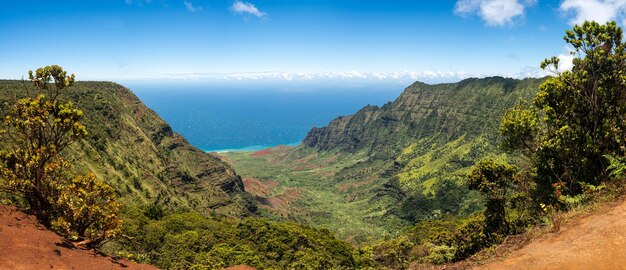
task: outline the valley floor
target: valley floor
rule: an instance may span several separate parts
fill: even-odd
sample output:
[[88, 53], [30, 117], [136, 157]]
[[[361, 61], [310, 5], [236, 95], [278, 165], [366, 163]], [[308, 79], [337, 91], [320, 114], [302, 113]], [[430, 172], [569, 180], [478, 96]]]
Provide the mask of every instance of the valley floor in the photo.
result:
[[92, 250], [86, 250], [75, 248], [65, 242], [62, 237], [46, 229], [37, 222], [34, 216], [28, 215], [11, 206], [0, 206], [0, 269], [83, 269], [87, 270], [92, 269], [104, 270], [113, 269], [139, 269], [150, 270], [159, 268], [148, 265], [144, 265], [122, 260], [116, 260], [110, 257], [98, 254]]
[[503, 259], [477, 268], [478, 269], [626, 269], [626, 263], [626, 223], [626, 201], [620, 201], [613, 206], [600, 210], [593, 214], [575, 219], [562, 225], [558, 232], [546, 234], [537, 239]]
[[[238, 174], [242, 176], [245, 187], [258, 201], [263, 216], [278, 220], [290, 220], [330, 229], [340, 238], [353, 243], [368, 243], [382, 238], [398, 227], [397, 221], [385, 222], [384, 217], [385, 201], [369, 200], [367, 189], [377, 185], [375, 177], [363, 178], [356, 177], [336, 183], [333, 178], [344, 169], [364, 160], [362, 156], [334, 153], [318, 154], [314, 153], [296, 154], [292, 147], [276, 147], [256, 152], [239, 152], [223, 153], [220, 157], [232, 164]], [[374, 176], [378, 173], [369, 173]]]

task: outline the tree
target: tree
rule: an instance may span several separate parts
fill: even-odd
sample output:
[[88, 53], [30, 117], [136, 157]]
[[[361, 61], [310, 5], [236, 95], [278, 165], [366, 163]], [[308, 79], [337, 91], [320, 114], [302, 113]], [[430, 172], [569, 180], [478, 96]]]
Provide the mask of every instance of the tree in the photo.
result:
[[509, 151], [522, 150], [522, 154], [529, 157], [536, 172], [537, 196], [541, 201], [554, 200], [554, 187], [558, 186], [562, 194], [576, 195], [582, 192], [585, 183], [597, 184], [606, 179], [608, 162], [604, 155], [623, 156], [626, 151], [626, 55], [622, 31], [613, 21], [603, 25], [593, 22], [584, 22], [581, 27], [577, 25], [571, 30], [566, 31], [565, 41], [573, 47], [573, 66], [571, 70], [561, 71], [559, 57], [553, 57], [542, 62], [541, 68], [553, 72], [555, 76], [548, 78], [540, 87], [532, 106], [521, 104], [507, 113], [502, 120], [500, 131], [503, 136], [503, 147]]
[[514, 177], [518, 171], [516, 167], [508, 163], [496, 161], [490, 158], [486, 158], [477, 163], [473, 170], [469, 173], [466, 179], [469, 188], [480, 192], [485, 195], [487, 199], [486, 208], [484, 213], [486, 226], [485, 229], [485, 234], [490, 236], [496, 233], [508, 234], [509, 230], [509, 223], [506, 217], [506, 205], [511, 191], [515, 190], [516, 182]]
[[[1, 133], [10, 148], [0, 151], [0, 191], [15, 195], [24, 199], [31, 210], [44, 225], [50, 226], [66, 236], [76, 239], [92, 241], [113, 235], [118, 229], [120, 222], [118, 216], [120, 204], [116, 203], [113, 188], [95, 179], [94, 175], [90, 173], [84, 176], [68, 177], [70, 163], [61, 156], [62, 151], [87, 135], [87, 131], [80, 121], [83, 114], [81, 110], [74, 108], [71, 102], [61, 102], [59, 98], [67, 88], [74, 84], [74, 74], [69, 76], [61, 67], [52, 65], [37, 69], [35, 73], [29, 70], [29, 77], [37, 92], [34, 96], [20, 99], [9, 109]], [[28, 96], [30, 91], [25, 87]]]

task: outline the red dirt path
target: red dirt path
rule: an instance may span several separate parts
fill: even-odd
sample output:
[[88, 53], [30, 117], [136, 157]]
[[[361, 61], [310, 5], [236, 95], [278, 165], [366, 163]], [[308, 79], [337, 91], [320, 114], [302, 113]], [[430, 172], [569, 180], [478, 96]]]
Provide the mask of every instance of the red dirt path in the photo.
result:
[[0, 269], [79, 269], [83, 270], [134, 269], [154, 270], [159, 268], [152, 266], [139, 264], [124, 260], [116, 260], [110, 257], [98, 254], [94, 251], [74, 248], [64, 242], [62, 237], [46, 229], [37, 222], [34, 216], [28, 215], [11, 206], [0, 206]]
[[518, 250], [502, 260], [476, 268], [477, 269], [590, 269], [598, 270], [603, 269], [626, 269], [626, 201], [622, 201], [613, 206], [609, 207], [591, 215], [575, 219], [562, 225], [559, 232], [544, 235]]

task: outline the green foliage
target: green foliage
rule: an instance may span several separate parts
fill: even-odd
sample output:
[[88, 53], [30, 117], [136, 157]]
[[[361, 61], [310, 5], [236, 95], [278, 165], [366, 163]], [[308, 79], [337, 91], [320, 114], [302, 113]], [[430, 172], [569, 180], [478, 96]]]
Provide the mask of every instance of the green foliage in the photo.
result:
[[557, 197], [558, 201], [562, 203], [566, 208], [568, 210], [584, 205], [586, 203], [593, 197], [594, 193], [598, 192], [604, 189], [606, 187], [603, 185], [596, 186], [583, 182], [579, 182], [579, 185], [583, 188], [583, 192], [574, 196], [570, 195], [559, 195], [559, 188], [557, 185]]
[[496, 233], [508, 234], [509, 230], [509, 223], [506, 217], [506, 211], [507, 201], [511, 192], [517, 184], [514, 176], [519, 171], [516, 167], [508, 163], [500, 162], [494, 160], [490, 158], [486, 158], [479, 162], [468, 176], [466, 181], [470, 189], [478, 190], [487, 197], [486, 208], [484, 214], [487, 227], [485, 233], [489, 235]]
[[427, 262], [435, 264], [442, 264], [451, 262], [454, 260], [457, 249], [456, 247], [451, 247], [446, 245], [443, 245], [439, 246], [434, 246], [434, 247], [430, 249], [430, 254], [423, 259], [426, 263]]
[[460, 184], [470, 168], [475, 162], [486, 154], [495, 150], [493, 146], [483, 137], [469, 139], [468, 136], [461, 136], [455, 140], [444, 143], [435, 138], [423, 139], [415, 142], [403, 150], [395, 161], [403, 168], [397, 175], [404, 190], [421, 190], [425, 193], [436, 192], [432, 187], [435, 183], [444, 180], [455, 180]]
[[80, 110], [72, 108], [71, 103], [63, 104], [39, 94], [33, 98], [24, 98], [17, 101], [10, 109], [8, 114], [5, 118], [3, 132], [10, 144], [0, 153], [2, 158], [1, 174], [3, 181], [1, 188], [4, 192], [18, 194], [26, 199], [31, 209], [45, 222], [49, 221], [51, 206], [50, 198], [54, 196], [64, 178], [63, 174], [68, 165], [59, 154], [71, 144], [87, 135], [85, 127], [78, 121], [83, 114]]
[[463, 222], [459, 219], [451, 217], [443, 217], [442, 219], [423, 221], [408, 229], [411, 240], [419, 245], [420, 244], [430, 243], [436, 245], [452, 245], [459, 226]]
[[154, 264], [164, 269], [220, 269], [231, 265], [245, 264], [261, 269], [351, 269], [356, 267], [355, 250], [347, 243], [336, 239], [329, 230], [312, 228], [291, 223], [278, 223], [256, 218], [248, 218], [241, 220], [236, 220], [218, 217], [209, 217], [196, 213], [169, 214], [158, 220], [153, 220], [144, 214], [150, 212], [136, 208], [129, 208], [126, 212], [127, 222], [124, 223], [124, 233], [134, 240], [118, 239], [118, 248], [113, 252], [127, 257]]
[[399, 207], [390, 211], [392, 213], [403, 219], [413, 222], [435, 218], [441, 215], [442, 213], [436, 209], [436, 197], [430, 197], [425, 195], [421, 192], [417, 192], [410, 194], [404, 198]]
[[483, 215], [474, 215], [467, 218], [462, 218], [447, 216], [437, 220], [422, 221], [406, 230], [401, 236], [361, 249], [371, 251], [371, 259], [377, 269], [404, 269], [412, 262], [439, 264], [447, 263], [464, 259], [483, 249], [491, 246], [501, 240], [501, 237], [487, 236], [487, 227]]
[[499, 242], [507, 235], [522, 232], [533, 220], [534, 213], [532, 208], [532, 201], [528, 192], [527, 182], [519, 172], [517, 167], [507, 162], [498, 160], [488, 157], [478, 162], [473, 169], [467, 176], [466, 181], [469, 188], [481, 192], [486, 200], [486, 207], [482, 215], [476, 215], [465, 220], [455, 230], [454, 238], [443, 243], [448, 247], [456, 249], [455, 260], [464, 259], [481, 250]]
[[36, 88], [42, 92], [46, 92], [48, 96], [55, 100], [61, 94], [64, 89], [73, 85], [75, 78], [75, 74], [68, 76], [66, 71], [63, 70], [61, 66], [55, 65], [38, 68], [33, 74], [33, 70], [29, 71], [29, 78]]
[[99, 240], [116, 236], [121, 228], [121, 221], [118, 215], [121, 205], [115, 201], [115, 196], [114, 189], [108, 185], [102, 182], [97, 180], [94, 174], [89, 173], [87, 174], [74, 177], [69, 181], [63, 184], [53, 203], [58, 214], [52, 222], [52, 226], [55, 230], [72, 239], [77, 239], [84, 238], [93, 240], [95, 239]]
[[390, 212], [401, 218], [414, 223], [425, 220], [439, 219], [447, 215], [454, 215], [467, 216], [483, 208], [482, 203], [476, 192], [469, 190], [467, 186], [463, 183], [459, 183], [449, 178], [444, 178], [434, 183], [430, 188], [434, 191], [426, 194], [420, 189], [413, 192], [407, 192], [406, 196], [397, 208], [391, 210]]
[[409, 237], [401, 236], [388, 241], [384, 241], [373, 246], [372, 258], [377, 265], [382, 266], [388, 269], [405, 269], [414, 258], [412, 258], [411, 254], [415, 244], [409, 240]]
[[[421, 221], [409, 229], [396, 239], [376, 245], [375, 248], [397, 249], [395, 250], [385, 250], [386, 260], [377, 260], [378, 266], [385, 266], [391, 262], [415, 261], [423, 263], [440, 264], [464, 259], [483, 249], [498, 243], [507, 235], [521, 232], [536, 219], [536, 214], [533, 210], [533, 205], [524, 182], [517, 178], [515, 167], [507, 163], [486, 159], [477, 164], [475, 168], [468, 177], [473, 188], [479, 189], [484, 193], [487, 200], [487, 207], [484, 214], [477, 214], [464, 218], [449, 216], [442, 216], [437, 219]], [[409, 240], [399, 241], [404, 244], [399, 246], [396, 242], [405, 238]], [[397, 264], [389, 267], [393, 269]]]
[[161, 204], [155, 203], [151, 204], [150, 204], [144, 212], [143, 214], [147, 217], [153, 220], [157, 220], [162, 219], [165, 215], [165, 211], [164, 207]]
[[[543, 83], [534, 100], [534, 108], [517, 107], [508, 112], [502, 122], [500, 131], [504, 138], [504, 145], [510, 150], [527, 148], [526, 154], [533, 162], [536, 169], [537, 198], [543, 201], [554, 202], [558, 195], [575, 196], [585, 191], [582, 182], [598, 185], [601, 181], [606, 180], [608, 163], [602, 155], [624, 156], [626, 149], [626, 82], [623, 75], [626, 70], [626, 53], [622, 39], [622, 29], [614, 22], [601, 25], [595, 22], [586, 22], [581, 26], [576, 25], [572, 30], [566, 31], [565, 41], [574, 47], [574, 65], [571, 71], [559, 71], [559, 58], [546, 59], [540, 66], [554, 72], [556, 76], [550, 78]], [[558, 194], [553, 193], [555, 185], [559, 187]], [[541, 115], [538, 122], [536, 115]]]
[[614, 157], [610, 155], [605, 155], [605, 158], [607, 158], [609, 162], [609, 166], [607, 168], [607, 172], [608, 170], [610, 176], [616, 179], [625, 179], [626, 177], [626, 157]]
[[517, 105], [505, 113], [500, 124], [500, 133], [503, 138], [501, 144], [505, 149], [522, 149], [527, 151], [531, 151], [536, 148], [535, 138], [536, 139], [540, 130], [540, 122], [538, 113], [536, 107], [530, 107], [528, 103], [521, 101]]
[[[60, 233], [74, 240], [84, 240], [88, 242], [96, 242], [115, 235], [120, 222], [118, 218], [119, 206], [115, 201], [113, 188], [97, 180], [93, 174], [81, 175], [72, 178], [67, 175], [71, 165], [61, 155], [62, 151], [87, 135], [86, 128], [80, 122], [83, 114], [81, 110], [74, 108], [72, 104], [60, 102], [57, 98], [74, 83], [74, 75], [69, 76], [60, 66], [48, 66], [29, 73], [30, 79], [39, 91], [35, 96], [19, 99], [9, 110], [5, 118], [2, 131], [3, 141], [9, 142], [0, 153], [0, 191], [18, 196], [24, 199], [30, 208], [45, 225], [50, 225]], [[51, 97], [44, 96], [44, 91]]]
[[457, 249], [453, 244], [458, 232], [458, 228], [463, 222], [459, 219], [447, 216], [437, 220], [422, 221], [407, 231], [410, 238], [415, 245], [413, 249], [413, 256], [412, 260], [426, 263], [441, 264], [451, 262], [455, 257]]
[[457, 251], [455, 255], [455, 260], [461, 260], [466, 258], [485, 248], [489, 247], [495, 243], [498, 239], [495, 239], [486, 235], [485, 232], [487, 228], [483, 215], [478, 215], [465, 220], [459, 228], [455, 238], [452, 246], [456, 247]]

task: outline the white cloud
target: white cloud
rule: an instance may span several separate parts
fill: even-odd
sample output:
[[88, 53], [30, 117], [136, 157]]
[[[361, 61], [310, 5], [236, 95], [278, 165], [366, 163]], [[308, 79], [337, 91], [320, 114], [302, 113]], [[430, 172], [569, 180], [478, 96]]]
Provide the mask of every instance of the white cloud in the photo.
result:
[[258, 9], [254, 4], [237, 0], [236, 0], [231, 7], [231, 10], [236, 13], [241, 14], [248, 14], [253, 15], [257, 17], [264, 17], [268, 15], [264, 12]]
[[[533, 66], [521, 68], [519, 71], [507, 72], [473, 73], [461, 71], [444, 71], [438, 70], [383, 72], [344, 71], [311, 73], [295, 72], [276, 72], [272, 71], [264, 72], [207, 73], [203, 72], [191, 73], [173, 73], [139, 74], [126, 71], [110, 77], [94, 76], [81, 76], [81, 79], [88, 80], [156, 81], [187, 81], [232, 83], [236, 82], [257, 84], [268, 83], [295, 83], [306, 85], [317, 83], [357, 84], [362, 85], [393, 84], [406, 85], [416, 81], [432, 84], [457, 82], [469, 78], [480, 78], [496, 76], [519, 79], [531, 77], [537, 78], [555, 74]], [[565, 64], [565, 61], [560, 64]]]
[[[303, 82], [316, 81], [369, 81], [373, 82], [378, 81], [405, 81], [447, 82], [457, 81], [472, 77], [483, 77], [491, 75], [480, 74], [476, 74], [460, 71], [435, 71], [428, 70], [424, 71], [375, 72], [348, 71], [326, 72], [311, 73], [297, 72], [276, 72], [272, 71], [262, 72], [215, 73], [167, 73], [147, 75], [137, 75], [123, 79], [172, 80], [198, 80], [221, 81], [299, 81]], [[513, 76], [508, 74], [497, 74], [503, 76]]]
[[586, 20], [593, 20], [601, 23], [605, 23], [612, 20], [624, 19], [624, 15], [626, 11], [626, 0], [564, 0], [560, 6], [560, 10], [566, 13], [573, 14], [573, 17], [570, 21], [571, 24], [581, 24]]
[[192, 2], [188, 1], [184, 1], [184, 4], [187, 10], [191, 12], [201, 11], [202, 9], [202, 7], [194, 6]]
[[341, 72], [304, 73], [272, 72], [242, 73], [225, 74], [221, 77], [226, 80], [270, 80], [272, 79], [294, 81], [293, 80], [354, 80], [398, 80], [402, 79], [419, 80], [457, 80], [472, 77], [469, 73], [464, 72], [442, 71], [423, 71], [419, 72], [413, 71], [391, 72], [369, 72], [347, 71]]
[[513, 23], [515, 19], [524, 15], [527, 7], [534, 5], [538, 1], [534, 0], [458, 0], [455, 5], [454, 12], [459, 15], [465, 16], [472, 15], [478, 15], [485, 21], [487, 25], [494, 26], [502, 26]]

